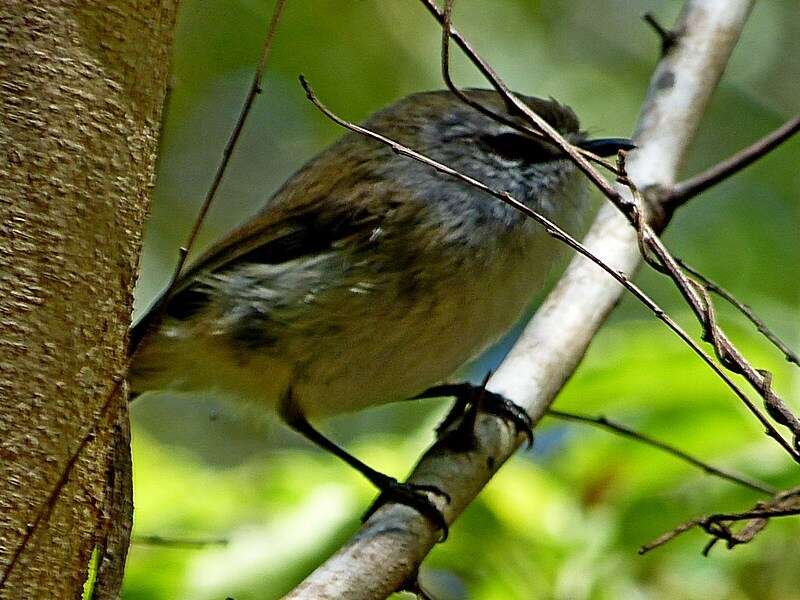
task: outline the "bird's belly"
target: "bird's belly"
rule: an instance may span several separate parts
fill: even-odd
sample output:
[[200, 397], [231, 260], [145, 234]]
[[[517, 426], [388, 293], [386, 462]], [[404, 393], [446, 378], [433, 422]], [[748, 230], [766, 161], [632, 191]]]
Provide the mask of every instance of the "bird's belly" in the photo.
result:
[[516, 262], [498, 265], [453, 277], [451, 286], [445, 282], [406, 301], [399, 295], [389, 300], [364, 297], [361, 305], [351, 307], [351, 315], [360, 315], [338, 333], [318, 342], [315, 353], [293, 384], [293, 394], [309, 417], [352, 411], [370, 406], [408, 398], [450, 377], [458, 368], [492, 344], [517, 322], [532, 297], [542, 286], [546, 273], [533, 265]]
[[435, 269], [444, 274], [412, 288], [402, 274], [386, 276], [366, 287], [339, 284], [332, 286], [306, 307], [287, 314], [282, 327], [267, 332], [276, 336], [259, 348], [246, 347], [227, 335], [204, 334], [164, 336], [142, 352], [133, 374], [132, 385], [140, 391], [168, 388], [192, 392], [209, 391], [274, 410], [283, 396], [290, 392], [305, 414], [310, 418], [341, 413], [408, 398], [451, 376], [462, 365], [479, 354], [517, 322], [532, 297], [540, 290], [554, 259], [554, 241], [528, 240], [525, 251], [510, 252], [501, 260], [466, 264], [460, 269]]

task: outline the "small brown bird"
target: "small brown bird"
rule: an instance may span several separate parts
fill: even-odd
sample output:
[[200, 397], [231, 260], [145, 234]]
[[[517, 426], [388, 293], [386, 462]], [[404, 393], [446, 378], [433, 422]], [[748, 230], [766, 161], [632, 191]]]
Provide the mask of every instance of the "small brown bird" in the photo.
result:
[[[513, 326], [544, 282], [564, 247], [548, 237], [540, 225], [489, 195], [395, 152], [389, 147], [351, 132], [306, 164], [278, 190], [255, 217], [215, 245], [187, 271], [166, 303], [163, 321], [153, 325], [153, 310], [136, 323], [131, 335], [134, 352], [129, 378], [134, 395], [152, 390], [213, 391], [278, 413], [289, 426], [358, 469], [387, 496], [412, 505], [444, 526], [442, 517], [423, 492], [432, 488], [405, 484], [375, 471], [322, 436], [307, 420], [418, 396], [424, 389], [442, 382]], [[371, 116], [363, 125], [512, 196], [568, 229], [575, 231], [588, 212], [585, 187], [572, 162], [555, 147], [477, 111], [446, 90], [414, 94]], [[631, 146], [628, 140], [614, 139], [587, 141], [572, 110], [554, 101], [520, 97], [571, 142], [603, 156]], [[511, 121], [521, 123], [494, 91], [468, 90], [469, 97]], [[469, 388], [438, 388], [438, 393]]]

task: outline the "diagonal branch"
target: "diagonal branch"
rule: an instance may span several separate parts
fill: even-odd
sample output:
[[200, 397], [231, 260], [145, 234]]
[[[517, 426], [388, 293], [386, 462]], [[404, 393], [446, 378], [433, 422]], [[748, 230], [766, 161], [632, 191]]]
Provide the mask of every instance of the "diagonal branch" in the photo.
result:
[[[722, 371], [717, 365], [712, 365], [707, 356], [677, 326], [674, 322], [651, 302], [649, 308], [678, 335], [713, 369], [764, 427], [765, 433], [783, 447], [795, 461], [800, 462], [800, 421], [771, 387], [771, 373], [752, 366], [732, 343], [716, 321], [713, 303], [703, 288], [686, 276], [659, 237], [656, 229], [664, 223], [674, 209], [664, 197], [656, 198], [656, 193], [650, 194], [652, 202], [648, 203], [626, 173], [626, 153], [619, 153], [616, 181], [629, 189], [630, 194], [622, 194], [612, 188], [578, 151], [553, 128], [513, 94], [495, 72], [491, 71], [493, 79], [489, 82], [505, 99], [508, 106], [524, 117], [542, 133], [543, 137], [561, 149], [569, 158], [628, 220], [636, 231], [638, 244], [643, 258], [648, 265], [669, 277], [691, 308], [703, 328], [703, 340], [711, 343], [721, 365], [730, 372], [742, 376], [763, 399], [766, 415]], [[451, 16], [454, 0], [446, 0], [444, 11], [440, 11], [431, 0], [421, 0], [436, 16], [443, 26], [442, 51], [442, 71], [449, 88], [455, 88], [449, 74], [449, 54], [447, 50], [451, 27]], [[789, 445], [776, 429], [770, 418], [789, 429], [793, 436], [793, 446]], [[625, 287], [644, 303], [649, 304], [639, 290], [622, 281]], [[602, 261], [595, 261], [603, 268], [615, 275]], [[785, 138], [790, 133], [784, 132], [773, 143]], [[644, 214], [650, 209], [650, 223]], [[576, 248], [581, 253], [593, 260], [592, 256]], [[651, 186], [662, 191], [663, 186]]]
[[[678, 177], [676, 173], [751, 9], [751, 0], [688, 0], [674, 29], [680, 33], [669, 55], [660, 62], [654, 74], [634, 139], [640, 149], [633, 153], [627, 170], [640, 189], [656, 186], [668, 187]], [[525, 332], [487, 385], [490, 390], [504, 395], [526, 409], [535, 421], [539, 421], [560, 389], [578, 365], [596, 331], [619, 300], [623, 289], [594, 264], [577, 257], [527, 326]], [[430, 523], [411, 508], [389, 504], [376, 512], [350, 541], [299, 585], [287, 598], [332, 598], [353, 599], [384, 598], [410, 580], [439, 536]], [[453, 453], [441, 445], [434, 445], [421, 459], [409, 480], [435, 484], [451, 496], [451, 504], [441, 507], [448, 522], [454, 521], [523, 440], [504, 424], [492, 417], [482, 415], [475, 424], [479, 448], [470, 453]], [[631, 274], [636, 271], [641, 259], [635, 232], [614, 206], [603, 206], [583, 245], [613, 269]], [[623, 185], [615, 188], [615, 194], [631, 196]], [[662, 85], [668, 73], [671, 86]]]
[[764, 156], [781, 144], [789, 139], [800, 130], [800, 115], [790, 120], [763, 138], [725, 160], [710, 168], [704, 172], [684, 181], [674, 185], [667, 193], [666, 202], [670, 209], [674, 210], [699, 194], [720, 182], [730, 177]]

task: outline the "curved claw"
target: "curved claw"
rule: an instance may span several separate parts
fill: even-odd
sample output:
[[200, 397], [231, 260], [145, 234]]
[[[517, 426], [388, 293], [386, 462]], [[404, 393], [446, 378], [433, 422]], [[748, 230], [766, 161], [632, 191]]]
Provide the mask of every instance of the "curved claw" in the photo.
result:
[[[418, 399], [436, 397], [453, 396], [456, 400], [449, 413], [437, 428], [437, 437], [441, 438], [455, 422], [462, 420], [461, 425], [455, 430], [455, 434], [466, 439], [472, 434], [472, 428], [474, 424], [474, 412], [472, 412], [472, 423], [467, 417], [473, 409], [496, 416], [513, 424], [517, 433], [524, 433], [528, 441], [527, 446], [530, 450], [533, 444], [533, 421], [524, 409], [500, 394], [487, 390], [483, 387], [468, 383], [457, 383], [440, 385], [430, 388], [413, 398]], [[471, 449], [473, 445], [468, 440], [460, 445], [467, 449]]]
[[527, 448], [530, 449], [533, 445], [534, 438], [533, 431], [533, 422], [531, 418], [524, 409], [502, 395], [486, 391], [483, 399], [482, 410], [512, 423], [517, 433], [524, 433], [528, 441]]
[[409, 483], [403, 483], [391, 479], [386, 482], [377, 498], [362, 517], [362, 522], [366, 521], [377, 509], [387, 502], [393, 502], [405, 505], [415, 509], [428, 519], [442, 531], [441, 542], [445, 541], [448, 537], [449, 527], [442, 513], [425, 493], [432, 493], [443, 497], [448, 504], [450, 500], [450, 495], [434, 485]]

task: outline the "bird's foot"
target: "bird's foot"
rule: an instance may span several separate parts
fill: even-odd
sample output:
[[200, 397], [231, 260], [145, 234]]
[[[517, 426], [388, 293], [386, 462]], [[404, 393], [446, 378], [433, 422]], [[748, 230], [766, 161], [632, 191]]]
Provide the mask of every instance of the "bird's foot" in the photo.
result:
[[383, 475], [380, 479], [370, 481], [380, 489], [380, 494], [367, 511], [362, 517], [362, 522], [367, 520], [372, 514], [385, 504], [391, 502], [403, 504], [415, 509], [432, 522], [442, 533], [441, 541], [446, 540], [448, 533], [448, 525], [440, 509], [432, 502], [427, 493], [441, 496], [446, 502], [450, 503], [450, 496], [435, 485], [400, 482], [391, 477]]
[[[446, 436], [450, 445], [456, 449], [471, 450], [475, 448], [474, 423], [478, 411], [494, 415], [512, 424], [518, 434], [522, 433], [527, 437], [529, 449], [533, 443], [533, 422], [525, 410], [500, 394], [486, 390], [485, 387], [466, 382], [455, 384], [446, 384], [432, 387], [413, 398], [417, 399], [450, 396], [455, 396], [454, 405], [436, 429], [437, 436], [440, 440]], [[459, 421], [457, 428], [452, 429], [452, 425]]]

